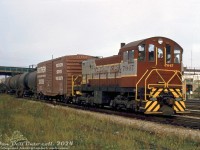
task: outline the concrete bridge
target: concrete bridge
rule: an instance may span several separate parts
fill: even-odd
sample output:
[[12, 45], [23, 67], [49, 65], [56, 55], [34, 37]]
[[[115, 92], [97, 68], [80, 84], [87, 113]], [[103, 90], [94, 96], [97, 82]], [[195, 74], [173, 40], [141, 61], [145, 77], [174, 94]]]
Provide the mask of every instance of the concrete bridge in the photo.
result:
[[0, 75], [11, 76], [13, 75], [22, 73], [27, 72], [33, 71], [35, 68], [33, 68], [33, 66], [28, 68], [20, 67], [16, 67], [4, 66], [0, 66]]

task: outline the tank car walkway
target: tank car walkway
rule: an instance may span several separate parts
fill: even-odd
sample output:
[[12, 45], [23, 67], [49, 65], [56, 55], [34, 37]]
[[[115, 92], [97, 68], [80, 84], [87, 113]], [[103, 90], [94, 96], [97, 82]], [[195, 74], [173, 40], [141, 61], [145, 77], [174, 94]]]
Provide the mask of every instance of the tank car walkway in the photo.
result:
[[26, 72], [30, 72], [30, 71], [34, 70], [34, 68], [30, 68], [16, 67], [1, 66], [0, 67], [0, 75], [8, 75], [9, 76], [17, 74]]

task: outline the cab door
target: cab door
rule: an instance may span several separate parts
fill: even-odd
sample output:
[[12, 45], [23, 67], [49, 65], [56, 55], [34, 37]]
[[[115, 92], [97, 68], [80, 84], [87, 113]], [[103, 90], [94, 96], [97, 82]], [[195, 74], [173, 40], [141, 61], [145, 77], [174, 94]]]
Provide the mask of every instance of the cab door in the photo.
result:
[[155, 58], [157, 58], [157, 62], [156, 65], [159, 66], [164, 66], [164, 60], [165, 62], [164, 55], [165, 57], [164, 51], [164, 47], [163, 46], [159, 46], [155, 49], [157, 49], [157, 54], [156, 52], [157, 57]]
[[151, 42], [149, 43], [148, 44], [148, 63], [153, 65], [154, 67], [163, 66], [164, 66], [165, 56], [164, 58], [165, 54], [165, 50], [163, 45], [160, 45], [156, 43]]

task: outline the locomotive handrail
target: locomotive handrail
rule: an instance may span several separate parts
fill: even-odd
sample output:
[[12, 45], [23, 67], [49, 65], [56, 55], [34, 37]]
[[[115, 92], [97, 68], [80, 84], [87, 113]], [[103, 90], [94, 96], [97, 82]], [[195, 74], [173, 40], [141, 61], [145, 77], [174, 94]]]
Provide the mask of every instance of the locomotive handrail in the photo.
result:
[[[166, 66], [166, 60], [167, 62], [166, 57], [166, 56], [164, 58], [164, 66]], [[165, 55], [166, 55], [166, 47], [164, 47]]]
[[138, 85], [139, 83], [146, 74], [148, 72], [148, 68], [146, 71], [136, 84], [136, 91], [135, 100], [138, 101], [139, 101], [137, 98], [137, 94], [138, 90], [137, 92]]
[[[153, 87], [158, 86], [156, 87], [162, 86], [163, 88], [163, 84], [148, 84], [148, 89], [151, 89]], [[169, 86], [177, 87], [181, 87], [182, 85], [173, 84], [169, 84]], [[152, 86], [152, 87], [151, 88], [151, 86]]]
[[[147, 80], [152, 73], [152, 72], [156, 71], [156, 72], [160, 77], [163, 81], [164, 83], [164, 87], [167, 88], [165, 87], [169, 87], [170, 84], [169, 83], [173, 78], [177, 75], [177, 76], [181, 82], [182, 82], [182, 81], [178, 75], [177, 74], [178, 73], [182, 74], [180, 73], [182, 72], [175, 70], [177, 71], [172, 70], [158, 69], [155, 69], [151, 70], [151, 71], [148, 75], [145, 80], [145, 101], [147, 101], [146, 98], [147, 92], [146, 94], [147, 90], [146, 91], [147, 84]], [[159, 72], [159, 71], [163, 71], [174, 72], [174, 75], [166, 82], [162, 77]], [[171, 84], [171, 86], [182, 86], [182, 83], [181, 85], [175, 84]], [[150, 89], [149, 85], [154, 85], [152, 84], [148, 84], [148, 89]], [[162, 84], [157, 84], [160, 85]]]
[[170, 79], [167, 83], [167, 86], [171, 80], [177, 75], [177, 76], [181, 82], [182, 82], [181, 78], [176, 74], [179, 73], [182, 75], [181, 72], [176, 70], [175, 73]]
[[147, 85], [146, 82], [147, 80], [152, 73], [152, 72], [156, 71], [156, 72], [163, 81], [164, 83], [165, 88], [166, 86], [166, 82], [165, 81], [159, 73], [158, 70], [163, 70], [161, 69], [155, 69], [151, 70], [151, 71], [148, 75], [145, 80], [145, 99], [143, 100], [147, 101], [146, 98], [146, 93], [147, 95], [146, 90]]
[[74, 96], [74, 90], [75, 82], [80, 76], [81, 78], [81, 75], [75, 76], [77, 75], [72, 75], [72, 96]]
[[158, 69], [153, 69], [149, 74], [145, 80], [145, 101], [147, 101], [146, 98], [146, 93], [147, 95], [146, 91], [147, 83], [146, 84], [147, 80], [153, 71], [157, 71], [156, 72], [163, 81], [164, 85], [165, 88], [166, 86], [166, 82], [165, 81], [158, 71]]
[[156, 60], [156, 67], [157, 65], [157, 60], [158, 48], [156, 46], [156, 56], [155, 54], [156, 58], [155, 57]]

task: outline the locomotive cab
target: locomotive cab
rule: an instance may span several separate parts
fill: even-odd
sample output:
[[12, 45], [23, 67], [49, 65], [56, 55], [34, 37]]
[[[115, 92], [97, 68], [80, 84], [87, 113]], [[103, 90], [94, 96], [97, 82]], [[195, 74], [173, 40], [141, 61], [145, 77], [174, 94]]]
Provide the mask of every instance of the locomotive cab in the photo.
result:
[[[133, 87], [135, 92], [135, 110], [143, 112], [146, 114], [155, 114], [172, 115], [176, 113], [185, 113], [185, 98], [182, 91], [183, 87], [182, 78], [182, 56], [183, 50], [181, 46], [173, 40], [163, 37], [154, 37], [146, 39], [129, 43], [122, 47], [119, 52], [120, 55], [123, 55], [123, 61], [131, 62], [128, 60], [134, 59], [135, 61], [136, 69], [133, 74], [136, 74], [136, 76], [129, 78], [122, 78], [123, 86], [128, 87]], [[131, 57], [130, 52], [134, 51], [133, 59], [129, 57]], [[128, 57], [125, 56], [128, 54]]]
[[137, 67], [137, 73], [136, 94], [135, 98], [137, 103], [135, 108], [139, 111], [142, 111], [147, 114], [157, 114], [161, 113], [165, 115], [172, 115], [175, 113], [185, 113], [185, 102], [184, 104], [185, 99], [182, 93], [183, 86], [182, 81], [182, 55], [183, 49], [175, 42], [169, 39], [161, 37], [157, 37], [155, 38], [151, 38], [147, 40], [142, 41], [137, 47], [135, 47], [136, 51]]

